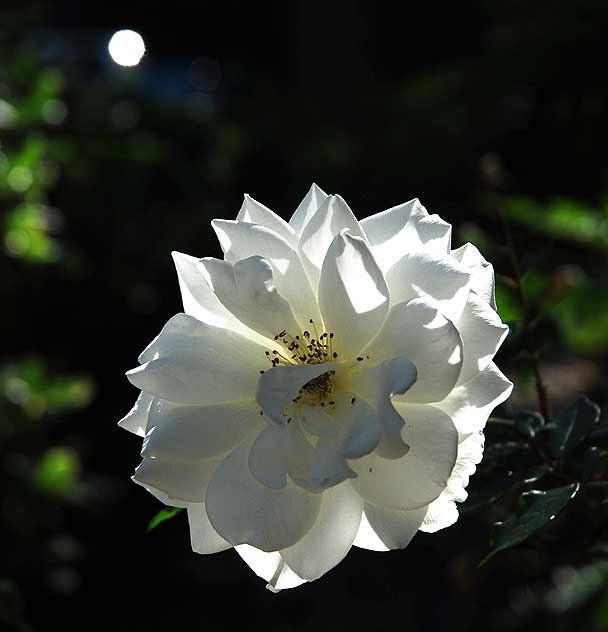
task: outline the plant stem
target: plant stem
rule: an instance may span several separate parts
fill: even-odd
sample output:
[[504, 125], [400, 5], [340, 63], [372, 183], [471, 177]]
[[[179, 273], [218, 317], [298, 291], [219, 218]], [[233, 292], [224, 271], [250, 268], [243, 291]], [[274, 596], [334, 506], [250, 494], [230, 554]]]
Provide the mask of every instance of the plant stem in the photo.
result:
[[502, 210], [499, 210], [511, 263], [518, 298], [524, 314], [523, 331], [524, 346], [530, 359], [531, 366], [534, 376], [538, 399], [539, 409], [544, 419], [548, 421], [550, 418], [550, 406], [547, 388], [543, 380], [538, 360], [538, 353], [533, 342], [531, 337], [530, 314], [529, 306], [526, 298], [523, 286], [523, 278], [511, 230], [507, 219]]

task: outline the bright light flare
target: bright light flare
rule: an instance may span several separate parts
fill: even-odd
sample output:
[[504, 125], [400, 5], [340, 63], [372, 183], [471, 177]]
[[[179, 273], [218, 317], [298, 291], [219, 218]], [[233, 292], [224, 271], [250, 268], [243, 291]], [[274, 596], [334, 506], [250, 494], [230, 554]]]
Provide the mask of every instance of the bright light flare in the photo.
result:
[[108, 51], [114, 62], [122, 66], [130, 67], [138, 64], [141, 60], [145, 52], [145, 45], [143, 39], [139, 33], [131, 30], [120, 30], [115, 33], [110, 40], [108, 46]]

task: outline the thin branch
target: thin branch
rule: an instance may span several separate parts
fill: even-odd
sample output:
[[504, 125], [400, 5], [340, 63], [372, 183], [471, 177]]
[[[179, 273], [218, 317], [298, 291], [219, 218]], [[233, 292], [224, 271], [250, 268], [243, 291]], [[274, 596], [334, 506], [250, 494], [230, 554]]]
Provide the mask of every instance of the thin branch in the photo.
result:
[[550, 420], [550, 406], [547, 388], [542, 378], [538, 360], [538, 354], [530, 334], [532, 329], [531, 325], [532, 321], [528, 303], [525, 294], [523, 286], [523, 278], [511, 230], [507, 219], [503, 211], [499, 210], [511, 263], [514, 280], [518, 298], [524, 314], [523, 332], [524, 345], [530, 360], [532, 370], [534, 375], [540, 411], [545, 420]]

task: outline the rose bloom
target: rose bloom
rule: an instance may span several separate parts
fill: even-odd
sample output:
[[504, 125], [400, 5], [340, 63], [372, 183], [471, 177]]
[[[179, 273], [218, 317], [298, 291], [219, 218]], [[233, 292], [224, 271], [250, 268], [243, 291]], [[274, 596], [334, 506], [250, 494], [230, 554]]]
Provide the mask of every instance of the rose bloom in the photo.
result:
[[233, 547], [271, 590], [287, 589], [318, 578], [339, 563], [353, 545], [377, 551], [404, 548], [418, 531], [433, 532], [453, 524], [459, 516], [455, 503], [465, 501], [467, 481], [482, 457], [484, 439], [482, 431], [492, 409], [508, 397], [513, 386], [491, 361], [508, 332], [495, 310], [493, 268], [471, 243], [451, 251], [451, 225], [431, 214], [416, 199], [358, 221], [344, 200], [313, 185], [288, 223], [247, 195], [236, 220], [214, 220], [212, 224], [224, 253], [224, 260], [173, 253], [185, 311], [172, 317], [139, 358], [141, 365], [126, 375], [142, 394], [120, 425], [144, 438], [141, 463], [132, 478], [165, 504], [187, 509], [193, 551], [207, 555]]

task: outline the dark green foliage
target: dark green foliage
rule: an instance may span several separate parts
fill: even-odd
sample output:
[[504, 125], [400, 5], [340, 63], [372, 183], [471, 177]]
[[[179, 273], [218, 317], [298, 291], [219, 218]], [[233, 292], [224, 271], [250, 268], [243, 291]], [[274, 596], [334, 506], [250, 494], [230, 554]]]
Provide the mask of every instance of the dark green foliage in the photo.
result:
[[551, 455], [555, 458], [561, 458], [571, 453], [589, 434], [599, 420], [600, 408], [584, 396], [562, 412], [553, 419], [549, 445]]
[[495, 553], [515, 546], [524, 542], [547, 526], [566, 506], [578, 491], [581, 486], [577, 483], [552, 489], [547, 491], [533, 490], [524, 493], [519, 497], [517, 510], [516, 514], [504, 522], [496, 523], [490, 537], [490, 542], [493, 548], [482, 563], [487, 562]]

